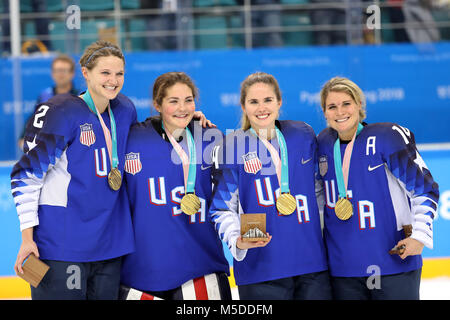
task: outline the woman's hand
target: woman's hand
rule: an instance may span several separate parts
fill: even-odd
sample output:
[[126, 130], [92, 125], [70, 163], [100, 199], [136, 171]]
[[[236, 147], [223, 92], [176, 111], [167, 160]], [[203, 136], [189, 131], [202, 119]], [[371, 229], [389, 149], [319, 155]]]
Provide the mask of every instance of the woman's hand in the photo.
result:
[[417, 240], [409, 237], [407, 238], [402, 240], [397, 243], [397, 247], [399, 247], [403, 245], [405, 246], [403, 253], [399, 255], [401, 259], [404, 259], [409, 256], [415, 255], [419, 255], [423, 252], [424, 244]]
[[32, 253], [37, 257], [39, 257], [39, 252], [36, 244], [33, 239], [33, 228], [29, 228], [22, 231], [22, 243], [18, 253], [16, 261], [14, 267], [16, 274], [20, 273], [24, 274], [23, 273], [22, 265], [24, 260]]
[[268, 237], [267, 240], [253, 241], [243, 241], [242, 236], [240, 236], [237, 240], [236, 245], [239, 249], [243, 250], [260, 247], [264, 247], [271, 241], [272, 237], [269, 233], [266, 233]]
[[198, 119], [203, 128], [206, 128], [207, 125], [209, 128], [216, 127], [218, 127], [209, 120], [206, 117], [201, 111], [195, 111], [194, 114], [193, 118], [196, 119]]

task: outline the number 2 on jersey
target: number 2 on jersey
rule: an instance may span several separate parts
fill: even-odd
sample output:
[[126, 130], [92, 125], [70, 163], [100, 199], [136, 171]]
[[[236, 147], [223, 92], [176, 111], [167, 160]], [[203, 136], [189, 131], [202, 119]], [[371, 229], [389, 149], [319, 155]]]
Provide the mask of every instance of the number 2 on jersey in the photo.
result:
[[49, 106], [43, 105], [39, 107], [38, 111], [34, 117], [34, 119], [33, 126], [40, 129], [44, 126], [43, 125], [44, 121], [40, 119], [40, 118], [44, 117], [47, 112], [49, 108]]

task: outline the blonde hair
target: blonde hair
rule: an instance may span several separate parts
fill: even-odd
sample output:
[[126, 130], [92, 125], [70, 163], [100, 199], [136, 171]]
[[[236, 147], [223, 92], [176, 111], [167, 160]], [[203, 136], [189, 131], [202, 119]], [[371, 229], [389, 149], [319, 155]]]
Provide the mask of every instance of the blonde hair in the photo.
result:
[[366, 117], [366, 101], [365, 96], [359, 86], [352, 81], [347, 78], [343, 77], [333, 77], [324, 84], [320, 92], [320, 101], [323, 113], [326, 109], [326, 100], [328, 96], [329, 92], [343, 92], [349, 95], [353, 100], [355, 102], [361, 106], [359, 113], [359, 121], [362, 122]]
[[85, 67], [89, 70], [91, 70], [95, 67], [97, 59], [101, 57], [115, 56], [121, 59], [125, 66], [125, 60], [124, 56], [122, 52], [118, 46], [107, 41], [102, 41], [100, 40], [93, 43], [86, 48], [84, 52], [79, 61], [81, 67]]
[[[241, 106], [244, 106], [246, 98], [249, 88], [253, 85], [257, 83], [263, 83], [268, 85], [272, 87], [275, 93], [277, 100], [280, 101], [281, 99], [281, 92], [277, 81], [272, 75], [262, 72], [257, 72], [252, 74], [251, 74], [241, 83], [240, 100]], [[241, 127], [243, 131], [247, 130], [251, 127], [250, 122], [245, 112], [242, 112], [241, 123]]]

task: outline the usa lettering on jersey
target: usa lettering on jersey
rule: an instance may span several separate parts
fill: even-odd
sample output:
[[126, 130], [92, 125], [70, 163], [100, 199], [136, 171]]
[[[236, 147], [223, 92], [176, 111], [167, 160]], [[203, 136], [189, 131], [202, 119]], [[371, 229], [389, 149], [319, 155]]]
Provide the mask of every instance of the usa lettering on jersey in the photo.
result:
[[104, 148], [94, 150], [95, 164], [95, 172], [97, 177], [102, 178], [106, 177], [108, 175], [107, 158], [106, 148], [102, 147]]
[[[275, 206], [276, 200], [280, 194], [280, 188], [277, 188], [274, 192], [271, 184], [270, 177], [265, 177], [262, 182], [261, 179], [256, 179], [254, 183], [257, 197], [258, 205], [264, 207]], [[296, 201], [296, 208], [298, 223], [304, 223], [310, 222], [310, 216], [308, 206], [307, 196], [296, 194], [298, 195], [293, 195]], [[284, 216], [279, 213], [278, 214], [280, 216]]]
[[[158, 206], [163, 206], [169, 204], [175, 204], [172, 207], [172, 216], [177, 216], [182, 215], [181, 204], [181, 200], [185, 193], [184, 186], [178, 186], [169, 191], [170, 192], [166, 191], [166, 183], [164, 177], [157, 177], [159, 178], [150, 177], [148, 180], [149, 196], [149, 200], [150, 204]], [[199, 198], [201, 206], [198, 212], [196, 212], [200, 214], [200, 219], [199, 223], [202, 223], [206, 221], [206, 200], [200, 197]], [[189, 216], [189, 223], [196, 223], [196, 214], [194, 214]], [[168, 194], [171, 194], [169, 199]]]
[[[360, 230], [373, 229], [376, 227], [375, 210], [375, 206], [374, 202], [367, 200], [359, 200], [355, 203], [354, 203], [357, 214]], [[329, 209], [333, 210], [336, 204], [337, 198], [336, 180], [332, 179], [330, 180], [325, 180], [324, 183], [326, 205]], [[365, 145], [365, 156], [375, 156], [377, 152], [377, 138], [375, 134], [367, 137]], [[408, 129], [394, 125], [392, 129], [400, 134], [404, 141], [405, 145], [409, 145], [410, 132]], [[380, 161], [373, 164], [368, 164], [367, 171], [372, 172], [380, 168], [388, 169], [386, 163]], [[347, 189], [347, 196], [350, 201], [352, 198], [352, 191]], [[320, 159], [326, 155], [319, 158], [319, 169], [320, 167]]]
[[[360, 230], [369, 229], [374, 229], [376, 225], [375, 222], [375, 212], [374, 203], [370, 201], [366, 200], [357, 201], [356, 206], [357, 211], [353, 210], [357, 213], [360, 229]], [[336, 203], [338, 198], [337, 193], [336, 183], [334, 179], [324, 181], [325, 196], [326, 202], [325, 200], [326, 205], [329, 209], [334, 210]], [[352, 201], [352, 190], [347, 190], [347, 199]]]

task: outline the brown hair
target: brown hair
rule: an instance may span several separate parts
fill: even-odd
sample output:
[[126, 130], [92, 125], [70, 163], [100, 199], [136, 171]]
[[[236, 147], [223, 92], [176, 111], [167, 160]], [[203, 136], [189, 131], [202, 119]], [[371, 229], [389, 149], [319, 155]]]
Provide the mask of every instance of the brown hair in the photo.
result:
[[115, 56], [121, 59], [125, 65], [125, 59], [122, 52], [118, 46], [107, 41], [102, 41], [100, 40], [93, 43], [86, 48], [84, 52], [79, 61], [81, 67], [86, 67], [89, 71], [95, 67], [97, 59], [100, 57]]
[[186, 85], [191, 89], [194, 99], [196, 99], [198, 95], [198, 90], [193, 81], [186, 73], [182, 72], [168, 72], [159, 76], [155, 81], [153, 86], [152, 95], [154, 104], [161, 105], [164, 98], [167, 94], [167, 89], [171, 87], [177, 83], [182, 83]]
[[[245, 102], [248, 91], [251, 86], [257, 83], [263, 83], [268, 85], [272, 87], [275, 93], [277, 100], [280, 101], [281, 99], [281, 92], [277, 81], [272, 75], [262, 72], [257, 72], [248, 76], [241, 84], [240, 101], [242, 108], [245, 104]], [[249, 129], [251, 125], [247, 115], [243, 111], [241, 121], [241, 127], [244, 131]]]
[[359, 113], [359, 121], [362, 122], [366, 117], [366, 101], [365, 96], [361, 89], [352, 81], [347, 78], [341, 77], [334, 77], [327, 81], [322, 88], [320, 92], [320, 101], [323, 113], [326, 109], [326, 100], [328, 96], [329, 92], [343, 92], [349, 95], [353, 100], [355, 102], [361, 106]]
[[69, 56], [65, 54], [59, 54], [57, 57], [56, 56], [52, 62], [51, 67], [53, 69], [55, 63], [58, 61], [66, 62], [66, 63], [70, 64], [70, 71], [73, 72], [75, 68], [75, 63], [73, 59]]

